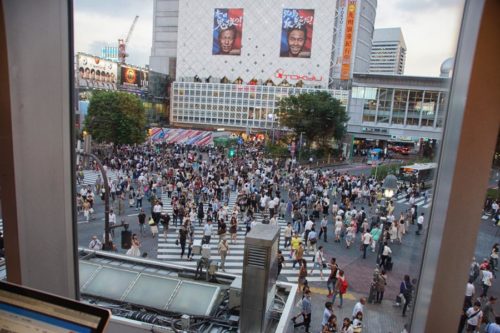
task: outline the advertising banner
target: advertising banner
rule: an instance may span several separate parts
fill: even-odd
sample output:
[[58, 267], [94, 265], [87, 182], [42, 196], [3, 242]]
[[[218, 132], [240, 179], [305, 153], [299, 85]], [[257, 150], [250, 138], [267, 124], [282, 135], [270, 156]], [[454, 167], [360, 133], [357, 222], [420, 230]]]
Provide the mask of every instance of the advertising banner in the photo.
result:
[[149, 85], [149, 72], [144, 70], [143, 70], [139, 73], [141, 73], [141, 87], [143, 88], [147, 88]]
[[137, 88], [141, 87], [141, 72], [140, 70], [125, 66], [121, 66], [121, 85], [125, 87], [133, 88]]
[[116, 90], [117, 68], [117, 63], [92, 56], [78, 54], [77, 60], [78, 62], [78, 78], [79, 86], [106, 89]]
[[213, 42], [212, 55], [230, 55], [237, 56], [241, 55], [241, 45], [243, 22], [243, 8], [216, 8], [214, 11], [213, 36]]
[[337, 30], [334, 43], [335, 43], [335, 56], [333, 68], [333, 75], [335, 79], [340, 79], [341, 68], [342, 64], [342, 56], [344, 41], [344, 36], [346, 21], [348, 0], [339, 0], [338, 5], [338, 17]]
[[314, 10], [310, 9], [283, 9], [282, 20], [282, 26], [280, 52], [280, 57], [310, 58], [311, 56], [313, 30], [314, 18]]
[[345, 29], [345, 34], [343, 51], [342, 53], [341, 80], [349, 80], [350, 76], [351, 63], [353, 35], [354, 33], [354, 24], [356, 13], [356, 1], [350, 0], [347, 9], [347, 13]]

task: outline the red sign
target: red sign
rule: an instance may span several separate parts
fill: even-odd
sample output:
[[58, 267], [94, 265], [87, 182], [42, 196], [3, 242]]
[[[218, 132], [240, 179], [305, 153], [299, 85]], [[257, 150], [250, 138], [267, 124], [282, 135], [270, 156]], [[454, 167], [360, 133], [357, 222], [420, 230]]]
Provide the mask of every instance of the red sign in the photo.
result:
[[341, 76], [341, 80], [349, 80], [350, 76], [350, 70], [352, 47], [353, 34], [354, 26], [354, 22], [356, 14], [356, 1], [350, 1], [348, 6], [346, 23], [345, 30], [345, 35], [343, 52], [342, 57]]
[[294, 80], [299, 81], [297, 80], [308, 81], [322, 81], [323, 77], [322, 76], [318, 78], [314, 75], [301, 74], [293, 73], [286, 73], [284, 69], [278, 69], [275, 73], [275, 77], [281, 79]]

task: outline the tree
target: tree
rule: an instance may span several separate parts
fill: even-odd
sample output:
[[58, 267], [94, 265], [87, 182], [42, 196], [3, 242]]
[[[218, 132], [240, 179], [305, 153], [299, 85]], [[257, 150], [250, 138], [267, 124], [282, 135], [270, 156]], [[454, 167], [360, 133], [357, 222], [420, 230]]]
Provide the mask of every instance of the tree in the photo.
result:
[[100, 143], [103, 142], [119, 144], [126, 144], [143, 143], [145, 139], [145, 128], [146, 120], [144, 108], [140, 99], [134, 95], [122, 92], [100, 91], [96, 91], [90, 101], [87, 115], [85, 119], [85, 130], [89, 132], [94, 140]]
[[308, 147], [313, 142], [317, 143], [322, 147], [328, 147], [332, 139], [340, 141], [346, 133], [346, 124], [349, 119], [346, 112], [345, 107], [341, 106], [340, 101], [332, 97], [328, 92], [320, 91], [309, 93], [305, 93], [298, 95], [293, 95], [282, 99], [279, 103], [278, 115], [280, 120], [280, 124], [285, 126], [294, 130], [297, 135], [303, 134], [307, 140]]

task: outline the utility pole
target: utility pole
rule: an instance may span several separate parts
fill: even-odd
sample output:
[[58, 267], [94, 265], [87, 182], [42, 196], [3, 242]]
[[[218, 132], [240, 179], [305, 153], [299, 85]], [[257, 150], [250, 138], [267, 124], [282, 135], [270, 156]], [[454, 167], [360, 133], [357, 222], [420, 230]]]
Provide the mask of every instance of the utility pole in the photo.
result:
[[104, 240], [103, 250], [112, 250], [112, 245], [109, 238], [110, 231], [109, 218], [110, 205], [109, 201], [110, 189], [106, 172], [100, 160], [97, 156], [90, 152], [91, 148], [91, 135], [84, 132], [84, 140], [87, 144], [84, 145], [84, 149], [82, 151], [81, 149], [77, 150], [77, 154], [81, 155], [87, 159], [91, 157], [95, 160], [98, 167], [101, 173], [105, 190], [104, 196], [105, 206], [105, 214], [104, 218], [105, 222], [105, 235]]

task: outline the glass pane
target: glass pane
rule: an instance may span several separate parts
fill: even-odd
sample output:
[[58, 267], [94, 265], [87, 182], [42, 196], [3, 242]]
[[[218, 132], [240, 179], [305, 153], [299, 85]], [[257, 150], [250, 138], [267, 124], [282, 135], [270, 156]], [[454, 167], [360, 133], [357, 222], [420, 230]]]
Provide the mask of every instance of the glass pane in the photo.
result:
[[141, 275], [123, 301], [159, 309], [164, 309], [180, 280], [177, 280], [162, 278], [141, 274]]
[[96, 275], [84, 289], [82, 289], [82, 293], [84, 293], [100, 297], [103, 297], [116, 300], [120, 300], [124, 293], [138, 276], [138, 273], [104, 267]]
[[100, 266], [96, 265], [80, 261], [79, 264], [79, 276], [80, 288], [82, 288], [89, 280], [99, 267]]
[[212, 309], [210, 308], [213, 298], [219, 293], [219, 288], [214, 286], [200, 284], [183, 281], [174, 298], [166, 310], [181, 313], [185, 313], [195, 315], [209, 315]]

